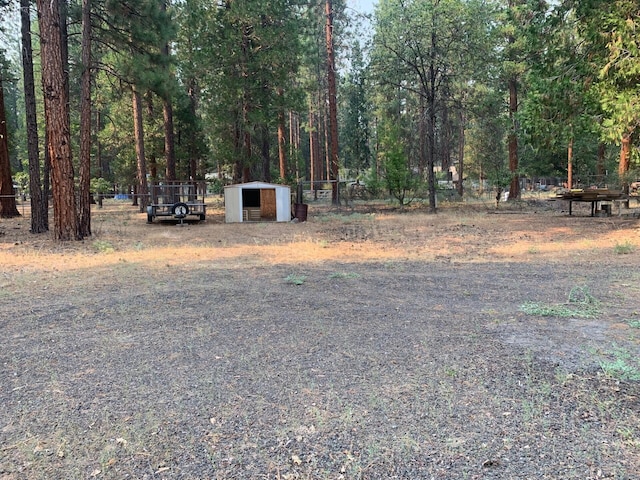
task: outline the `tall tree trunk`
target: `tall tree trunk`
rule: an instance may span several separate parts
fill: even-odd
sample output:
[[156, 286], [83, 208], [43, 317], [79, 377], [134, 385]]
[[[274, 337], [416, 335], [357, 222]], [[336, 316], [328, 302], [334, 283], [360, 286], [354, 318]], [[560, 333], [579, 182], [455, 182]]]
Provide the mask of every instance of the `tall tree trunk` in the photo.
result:
[[80, 138], [79, 201], [79, 234], [83, 237], [91, 235], [91, 198], [90, 194], [91, 168], [91, 46], [91, 0], [82, 0], [82, 54], [81, 99], [80, 124]]
[[60, 15], [57, 1], [37, 0], [41, 47], [42, 78], [44, 98], [46, 131], [51, 164], [51, 173], [54, 213], [54, 239], [64, 241], [81, 238], [78, 229], [70, 130], [68, 97], [65, 82], [62, 53]]
[[[509, 119], [511, 123], [510, 130], [508, 137], [508, 153], [509, 169], [512, 175], [508, 199], [513, 200], [520, 197], [519, 179], [517, 174], [518, 166], [518, 148], [517, 125], [516, 115], [518, 108], [518, 77], [514, 72], [508, 80], [509, 100]], [[513, 13], [519, 4], [518, 0], [508, 0], [508, 7]], [[516, 43], [515, 33], [509, 33], [507, 36], [507, 41], [510, 47]], [[511, 61], [517, 61], [513, 56], [513, 51], [509, 56]]]
[[262, 131], [261, 148], [263, 179], [267, 182], [271, 182], [271, 173], [270, 150], [269, 131], [267, 125], [263, 125], [261, 129]]
[[[427, 136], [428, 155], [427, 156], [427, 178], [429, 195], [430, 213], [437, 213], [436, 187], [435, 172], [435, 134], [436, 128], [435, 99], [434, 95], [428, 102], [428, 113]], [[435, 95], [435, 88], [432, 94]]]
[[48, 147], [49, 143], [49, 137], [45, 124], [44, 141], [44, 153], [42, 179], [43, 203], [43, 208], [42, 210], [44, 222], [49, 226], [49, 201], [52, 196], [51, 187], [51, 155]]
[[[322, 108], [321, 107], [322, 126], [324, 153], [323, 167], [321, 170], [320, 178], [327, 180], [332, 180], [331, 171], [331, 157], [330, 136], [329, 117], [329, 113], [326, 108]], [[324, 107], [327, 105], [328, 99], [325, 91], [325, 97], [321, 104]]]
[[[64, 86], [66, 93], [67, 99], [70, 100], [69, 66], [68, 23], [68, 0], [57, 0], [59, 3], [59, 19], [61, 42], [62, 68], [63, 68]], [[70, 108], [67, 108], [67, 112], [69, 116], [69, 125], [70, 123]]]
[[310, 160], [310, 189], [315, 196], [315, 182], [317, 181], [316, 174], [317, 168], [316, 164], [318, 163], [317, 154], [318, 149], [317, 146], [317, 128], [315, 125], [315, 114], [313, 110], [313, 101], [310, 99], [309, 118], [309, 138]]
[[300, 181], [300, 177], [306, 176], [304, 172], [299, 172], [299, 162], [297, 161], [298, 157], [296, 153], [300, 151], [300, 120], [298, 114], [291, 111], [289, 113], [289, 156], [290, 160], [293, 164], [294, 174], [296, 178], [296, 181]]
[[[278, 161], [280, 177], [283, 182], [287, 176], [286, 154], [286, 150], [285, 129], [286, 129], [285, 114], [284, 110], [281, 107], [277, 115], [277, 131], [278, 153]], [[280, 90], [279, 94], [282, 95], [282, 90]]]
[[509, 169], [513, 176], [512, 179], [509, 192], [509, 200], [518, 199], [520, 195], [519, 178], [517, 173], [518, 169], [518, 146], [517, 129], [516, 116], [518, 108], [517, 87], [517, 79], [513, 76], [509, 81], [509, 116], [511, 123], [511, 129], [508, 138]]
[[[158, 181], [158, 164], [155, 150], [153, 147], [148, 155], [145, 148], [145, 170], [148, 172], [152, 182]], [[147, 90], [144, 96], [144, 102], [146, 109], [146, 115], [150, 118], [154, 118], [154, 96], [152, 91]], [[166, 163], [165, 165], [165, 180], [166, 178]], [[138, 205], [137, 200], [133, 205]]]
[[[441, 171], [446, 175], [448, 181], [449, 169], [451, 165], [451, 143], [452, 133], [451, 135], [452, 126], [450, 122], [449, 107], [446, 101], [442, 101], [442, 125], [440, 138], [438, 151], [440, 152], [441, 164]], [[449, 91], [445, 87], [444, 97], [449, 98]]]
[[[167, 85], [164, 92], [163, 99], [163, 110], [164, 126], [165, 148], [166, 170], [166, 181], [177, 181], [176, 172], [175, 138], [173, 116], [172, 98], [170, 86]], [[165, 59], [167, 66], [169, 62], [170, 50], [169, 44], [165, 43], [162, 48], [162, 54]], [[161, 11], [167, 12], [167, 0], [161, 2]], [[172, 74], [167, 67], [167, 83]]]
[[0, 218], [11, 218], [20, 216], [16, 206], [15, 192], [13, 186], [9, 153], [7, 123], [4, 99], [4, 94], [2, 78], [4, 72], [0, 71]]
[[628, 134], [624, 134], [622, 138], [618, 172], [620, 181], [625, 192], [628, 193], [629, 185], [626, 176], [629, 170], [630, 164], [631, 142], [631, 136]]
[[145, 212], [148, 204], [148, 188], [146, 174], [146, 166], [144, 140], [144, 134], [142, 110], [142, 100], [139, 92], [134, 86], [132, 89], [132, 101], [134, 126], [135, 148], [137, 164], [137, 190], [134, 198], [139, 198], [139, 212]]
[[338, 135], [337, 112], [337, 93], [335, 67], [335, 60], [333, 34], [333, 0], [326, 0], [325, 4], [326, 26], [327, 71], [329, 115], [329, 147], [330, 179], [332, 182], [332, 202], [335, 206], [339, 203], [338, 190], [338, 175], [339, 171], [338, 154]]
[[43, 193], [41, 178], [39, 152], [39, 143], [37, 121], [37, 111], [35, 93], [35, 85], [31, 31], [30, 0], [20, 0], [22, 52], [24, 91], [27, 141], [27, 148], [29, 168], [31, 219], [31, 233], [42, 233], [48, 231], [48, 199]]
[[251, 175], [250, 173], [252, 161], [252, 137], [249, 128], [249, 95], [246, 91], [243, 97], [242, 112], [242, 129], [244, 153], [244, 161], [242, 167], [242, 182], [246, 183], [250, 181]]
[[465, 139], [466, 141], [465, 133], [466, 115], [463, 107], [461, 106], [459, 116], [460, 114], [459, 139], [459, 143], [458, 150], [459, 148], [458, 159], [458, 179], [457, 190], [461, 199], [464, 193], [464, 175]]
[[[104, 170], [102, 157], [101, 144], [98, 136], [96, 140], [96, 154], [95, 152], [96, 161], [95, 165], [97, 178], [104, 178]], [[99, 109], [96, 112], [96, 116], [95, 131], [101, 131], [101, 113]]]
[[567, 151], [567, 186], [569, 189], [573, 188], [573, 154], [574, 140], [572, 135], [569, 141]]
[[173, 181], [177, 180], [176, 167], [175, 140], [173, 118], [173, 107], [172, 109], [171, 99], [164, 99], [163, 104], [164, 129], [165, 145], [166, 173], [166, 181]]
[[427, 163], [427, 145], [426, 122], [427, 124], [426, 115], [425, 99], [423, 95], [419, 95], [418, 131], [418, 172], [421, 179], [423, 179]]
[[[196, 156], [195, 139], [192, 137], [187, 140], [188, 144], [189, 160], [189, 175], [190, 179], [194, 180], [198, 178], [198, 164]], [[193, 77], [189, 82], [189, 87], [188, 92], [190, 113], [193, 119], [197, 118], [197, 97], [196, 92], [198, 87], [196, 81]], [[204, 178], [203, 174], [200, 178]]]
[[149, 167], [149, 171], [150, 177], [152, 182], [156, 182], [158, 178], [158, 171], [157, 169], [158, 165], [156, 155], [152, 148], [150, 153], [149, 156], [149, 162], [148, 160]]
[[438, 43], [438, 39], [435, 30], [435, 26], [432, 26], [430, 55], [428, 71], [428, 79], [424, 94], [426, 96], [428, 117], [427, 130], [428, 149], [427, 162], [428, 185], [430, 209], [431, 213], [437, 213], [436, 195], [435, 166], [435, 147], [436, 123], [437, 119], [436, 114], [436, 93], [437, 89], [436, 84], [437, 75], [436, 60], [436, 55]]

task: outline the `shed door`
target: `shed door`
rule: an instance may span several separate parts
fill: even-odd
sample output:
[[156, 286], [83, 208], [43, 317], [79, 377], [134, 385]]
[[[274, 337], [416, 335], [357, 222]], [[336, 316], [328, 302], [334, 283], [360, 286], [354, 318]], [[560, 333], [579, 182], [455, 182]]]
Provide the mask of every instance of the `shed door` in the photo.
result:
[[260, 194], [261, 217], [275, 219], [277, 210], [276, 209], [276, 194], [275, 189], [261, 189]]

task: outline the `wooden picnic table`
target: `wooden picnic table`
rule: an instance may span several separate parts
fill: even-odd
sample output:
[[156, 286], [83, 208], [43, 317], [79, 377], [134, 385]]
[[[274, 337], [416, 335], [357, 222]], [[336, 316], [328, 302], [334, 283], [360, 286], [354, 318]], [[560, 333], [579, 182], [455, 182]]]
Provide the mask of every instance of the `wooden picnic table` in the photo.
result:
[[556, 198], [569, 201], [569, 215], [572, 215], [572, 202], [580, 202], [591, 203], [591, 216], [594, 216], [600, 202], [611, 202], [617, 200], [624, 199], [625, 197], [624, 193], [620, 190], [600, 189], [573, 189], [556, 194]]

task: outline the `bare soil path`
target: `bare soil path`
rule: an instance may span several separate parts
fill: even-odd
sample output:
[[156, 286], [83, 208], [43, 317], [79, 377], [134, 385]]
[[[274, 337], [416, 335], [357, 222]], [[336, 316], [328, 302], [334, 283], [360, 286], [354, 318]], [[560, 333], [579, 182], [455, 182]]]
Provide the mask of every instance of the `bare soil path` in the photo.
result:
[[553, 479], [640, 479], [640, 223], [631, 217], [590, 218], [536, 205], [495, 213], [482, 208], [445, 208], [435, 216], [418, 209], [402, 212], [369, 204], [338, 211], [312, 206], [308, 223], [224, 224], [221, 211], [212, 205], [207, 222], [177, 226], [169, 223], [146, 225], [146, 217], [115, 201], [94, 212], [92, 238], [64, 245], [28, 233], [28, 218], [0, 222], [0, 480], [31, 479]]

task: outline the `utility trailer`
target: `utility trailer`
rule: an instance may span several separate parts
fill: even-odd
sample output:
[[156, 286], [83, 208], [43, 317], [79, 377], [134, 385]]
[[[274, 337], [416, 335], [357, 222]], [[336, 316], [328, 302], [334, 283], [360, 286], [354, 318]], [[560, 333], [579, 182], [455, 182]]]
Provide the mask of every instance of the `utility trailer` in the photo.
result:
[[201, 221], [205, 220], [206, 214], [206, 205], [204, 201], [204, 196], [206, 189], [204, 184], [200, 185], [196, 182], [167, 182], [163, 183], [155, 183], [150, 186], [150, 203], [147, 209], [147, 223], [152, 223], [155, 218], [166, 217], [182, 221], [189, 217], [196, 217]]

